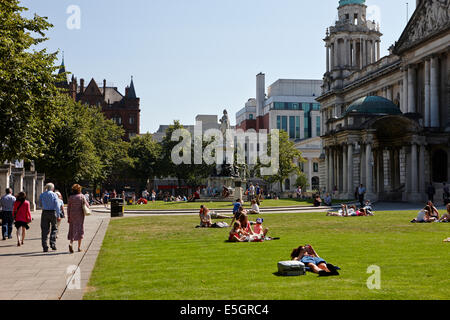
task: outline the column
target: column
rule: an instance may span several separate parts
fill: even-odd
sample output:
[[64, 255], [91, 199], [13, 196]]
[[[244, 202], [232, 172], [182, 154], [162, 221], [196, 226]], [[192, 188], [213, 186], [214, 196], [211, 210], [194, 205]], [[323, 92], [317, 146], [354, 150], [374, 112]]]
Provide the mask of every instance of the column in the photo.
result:
[[334, 40], [335, 52], [335, 67], [340, 66], [340, 55], [339, 44], [338, 39], [336, 39]]
[[30, 172], [25, 172], [24, 181], [24, 191], [25, 191], [27, 195], [27, 199], [30, 203], [30, 210], [35, 212], [36, 208], [36, 192], [35, 194], [36, 188], [36, 180], [37, 176], [36, 172], [32, 171]]
[[39, 206], [39, 202], [38, 200], [40, 196], [43, 192], [44, 186], [45, 174], [37, 174], [36, 181], [36, 202], [37, 208], [41, 209]]
[[341, 193], [345, 193], [348, 189], [348, 172], [347, 174], [348, 166], [347, 168], [348, 160], [348, 152], [347, 147], [345, 144], [343, 147], [343, 163], [342, 167], [343, 169], [342, 171], [343, 185]]
[[329, 148], [326, 148], [325, 155], [326, 153], [326, 168], [327, 178], [326, 176], [327, 182], [327, 186], [326, 184], [327, 191], [330, 191], [330, 186], [331, 168], [330, 170], [331, 165], [330, 152]]
[[366, 148], [365, 163], [366, 161], [366, 189], [368, 194], [371, 194], [373, 191], [373, 174], [372, 161], [371, 163], [372, 157], [372, 148], [371, 143], [367, 143]]
[[430, 94], [430, 60], [426, 58], [424, 65], [424, 82], [425, 86], [424, 91], [425, 106], [424, 115], [424, 127], [430, 127], [431, 121], [431, 115]]
[[417, 146], [414, 142], [411, 147], [411, 192], [414, 193], [418, 193], [418, 159]]
[[352, 67], [356, 67], [356, 42], [357, 44], [356, 40], [353, 40], [353, 44], [352, 59]]
[[335, 65], [335, 59], [334, 61], [335, 54], [335, 50], [334, 43], [330, 43], [330, 49], [331, 57], [330, 62], [331, 66], [331, 70], [333, 70]]
[[430, 82], [430, 107], [431, 127], [435, 128], [439, 127], [439, 85], [438, 58], [434, 56], [431, 59]]
[[367, 53], [366, 40], [363, 39], [361, 43], [362, 43], [362, 65], [364, 68], [367, 64]]
[[348, 179], [347, 186], [347, 190], [350, 196], [351, 195], [352, 195], [354, 191], [353, 188], [353, 163], [353, 144], [351, 143], [348, 144], [347, 155], [347, 172], [348, 176], [347, 181]]
[[330, 191], [331, 193], [334, 189], [334, 180], [335, 172], [334, 168], [335, 164], [334, 157], [335, 152], [332, 148], [331, 150], [330, 157], [331, 161], [330, 168], [330, 177], [329, 175], [330, 183]]
[[380, 45], [380, 41], [378, 40], [376, 41], [377, 45], [377, 61], [381, 59]]
[[408, 71], [408, 113], [412, 113], [416, 112], [416, 99], [415, 95], [416, 85], [416, 71], [415, 66], [409, 66]]
[[377, 58], [377, 52], [376, 41], [374, 40], [372, 40], [372, 45], [373, 57], [373, 61], [371, 62], [375, 63], [378, 59]]
[[13, 184], [12, 189], [13, 187], [13, 193], [16, 195], [24, 190], [23, 185], [23, 181], [25, 172], [24, 169], [13, 169], [12, 172], [13, 180]]
[[404, 113], [408, 112], [408, 70], [406, 66], [403, 70], [403, 71], [402, 93], [401, 110]]
[[344, 63], [346, 66], [350, 65], [350, 61], [349, 46], [349, 42], [348, 38], [345, 38], [344, 42], [345, 52], [345, 56]]
[[328, 43], [326, 46], [326, 66], [327, 74], [330, 70], [330, 49]]
[[12, 167], [11, 163], [6, 165], [4, 165], [0, 166], [0, 189], [2, 194], [4, 193], [5, 189], [10, 187], [10, 179]]
[[308, 161], [308, 179], [310, 187], [312, 187], [313, 170], [313, 160], [309, 158]]
[[384, 150], [383, 148], [379, 148], [377, 155], [377, 191], [380, 195], [380, 193], [384, 193]]
[[364, 52], [363, 47], [363, 41], [361, 37], [360, 42], [360, 68], [362, 69], [364, 66], [363, 61], [364, 63], [363, 59], [364, 61], [363, 56]]
[[426, 189], [425, 172], [425, 160], [426, 148], [424, 144], [421, 144], [419, 148], [419, 191], [422, 195], [425, 194]]
[[398, 186], [396, 183], [396, 174], [395, 165], [396, 167], [395, 151], [394, 149], [390, 149], [389, 152], [389, 177], [390, 175], [388, 191], [391, 191], [395, 190]]

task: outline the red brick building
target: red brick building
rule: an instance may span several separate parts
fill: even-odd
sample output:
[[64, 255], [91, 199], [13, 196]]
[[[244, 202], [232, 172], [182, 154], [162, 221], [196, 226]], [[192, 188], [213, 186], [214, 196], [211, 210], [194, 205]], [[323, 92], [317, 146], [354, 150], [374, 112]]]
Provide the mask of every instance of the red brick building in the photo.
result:
[[[68, 93], [75, 101], [94, 106], [100, 106], [106, 118], [112, 120], [125, 129], [124, 140], [128, 141], [133, 137], [140, 134], [140, 98], [137, 98], [132, 76], [130, 85], [125, 88], [125, 96], [119, 92], [117, 87], [107, 86], [106, 80], [103, 80], [103, 85], [98, 85], [93, 78], [85, 88], [85, 80], [81, 78], [78, 86], [78, 79], [73, 76], [71, 81], [58, 83], [58, 86], [67, 89]], [[65, 73], [64, 58], [58, 74]]]

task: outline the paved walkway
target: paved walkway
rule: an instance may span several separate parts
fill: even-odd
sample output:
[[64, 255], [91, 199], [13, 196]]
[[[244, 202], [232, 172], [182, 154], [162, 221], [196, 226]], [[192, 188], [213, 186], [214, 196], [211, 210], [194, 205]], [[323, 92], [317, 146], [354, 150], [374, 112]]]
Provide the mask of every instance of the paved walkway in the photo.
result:
[[27, 233], [24, 246], [18, 247], [14, 228], [12, 240], [0, 241], [0, 290], [0, 300], [81, 300], [86, 287], [102, 244], [109, 222], [109, 214], [97, 212], [90, 216], [86, 217], [85, 226], [85, 238], [82, 245], [84, 252], [77, 253], [77, 244], [74, 245], [75, 254], [69, 254], [67, 237], [68, 229], [67, 218], [62, 221], [56, 246], [58, 250], [53, 252], [50, 248], [49, 253], [43, 253], [40, 232], [40, 211], [32, 214], [34, 219]]

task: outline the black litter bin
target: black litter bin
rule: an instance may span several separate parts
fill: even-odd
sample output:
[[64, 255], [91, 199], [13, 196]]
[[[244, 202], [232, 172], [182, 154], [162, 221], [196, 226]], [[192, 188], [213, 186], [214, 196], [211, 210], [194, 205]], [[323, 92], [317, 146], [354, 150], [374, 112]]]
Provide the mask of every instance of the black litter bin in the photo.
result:
[[111, 210], [111, 217], [123, 217], [124, 213], [124, 200], [120, 198], [115, 198], [117, 199], [112, 199], [110, 200]]

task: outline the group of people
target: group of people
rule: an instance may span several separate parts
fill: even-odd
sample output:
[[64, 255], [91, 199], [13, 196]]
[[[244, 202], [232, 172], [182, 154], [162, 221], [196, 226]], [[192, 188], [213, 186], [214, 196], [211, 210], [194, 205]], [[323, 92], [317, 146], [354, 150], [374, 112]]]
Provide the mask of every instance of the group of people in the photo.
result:
[[450, 202], [446, 207], [446, 213], [441, 216], [440, 216], [439, 212], [435, 206], [434, 205], [432, 201], [428, 201], [426, 205], [423, 209], [419, 211], [417, 218], [414, 219], [410, 222], [417, 223], [442, 222], [450, 222]]
[[364, 205], [359, 207], [358, 209], [356, 205], [353, 205], [341, 204], [341, 209], [336, 212], [329, 212], [328, 211], [327, 216], [340, 216], [344, 217], [361, 216], [374, 216], [372, 205], [370, 201], [371, 200], [366, 200]]
[[323, 205], [327, 206], [331, 206], [332, 204], [332, 198], [330, 194], [328, 192], [323, 199], [321, 197], [319, 193], [313, 195], [313, 201], [314, 207], [319, 207]]
[[[54, 184], [48, 182], [39, 198], [39, 206], [42, 210], [41, 221], [40, 225], [41, 229], [41, 241], [44, 253], [49, 251], [49, 243], [53, 252], [57, 250], [56, 243], [59, 229], [62, 219], [66, 218], [66, 211], [64, 205], [62, 194], [55, 190]], [[3, 240], [12, 239], [12, 225], [14, 224], [16, 228], [17, 246], [23, 246], [25, 242], [26, 232], [30, 228], [30, 224], [33, 221], [30, 210], [30, 205], [25, 192], [19, 192], [16, 197], [12, 195], [12, 191], [9, 187], [0, 201], [2, 209], [2, 236]], [[78, 252], [84, 251], [81, 246], [84, 235], [85, 208], [89, 208], [89, 202], [82, 193], [82, 187], [76, 183], [71, 189], [71, 195], [68, 200], [67, 211], [67, 221], [69, 224], [69, 231], [67, 237], [69, 241], [69, 252], [74, 254], [73, 245], [74, 240], [78, 242]]]

